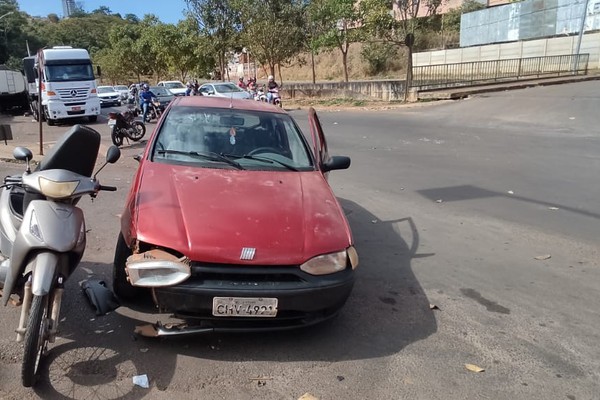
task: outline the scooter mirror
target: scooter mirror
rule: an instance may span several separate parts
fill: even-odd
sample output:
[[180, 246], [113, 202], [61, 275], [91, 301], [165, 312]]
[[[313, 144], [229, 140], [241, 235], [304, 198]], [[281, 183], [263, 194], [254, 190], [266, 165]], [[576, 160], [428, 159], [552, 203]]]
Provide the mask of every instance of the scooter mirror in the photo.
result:
[[111, 164], [116, 162], [120, 157], [121, 156], [121, 152], [119, 148], [118, 147], [113, 145], [114, 146], [109, 147], [109, 148], [106, 155], [106, 162]]
[[14, 149], [13, 154], [14, 158], [18, 160], [24, 161], [28, 161], [32, 159], [33, 156], [31, 151], [28, 149], [24, 147], [19, 146]]

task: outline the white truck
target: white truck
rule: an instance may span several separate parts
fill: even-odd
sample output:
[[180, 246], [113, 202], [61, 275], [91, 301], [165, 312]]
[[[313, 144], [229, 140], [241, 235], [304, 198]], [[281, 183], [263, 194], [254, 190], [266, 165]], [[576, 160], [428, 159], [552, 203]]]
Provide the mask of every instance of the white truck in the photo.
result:
[[27, 107], [27, 94], [24, 76], [21, 72], [12, 70], [3, 65], [0, 65], [0, 111], [17, 108], [22, 109]]
[[[35, 118], [38, 119], [38, 102], [41, 100], [42, 107], [42, 118], [46, 120], [49, 125], [54, 125], [58, 120], [74, 118], [87, 117], [90, 122], [95, 122], [101, 110], [99, 98], [97, 94], [97, 87], [90, 57], [87, 50], [74, 48], [67, 46], [56, 46], [52, 48], [40, 50], [36, 56], [24, 58], [24, 70], [27, 77], [30, 106]], [[41, 66], [42, 81], [41, 86], [41, 99], [39, 97], [39, 87], [38, 66]]]

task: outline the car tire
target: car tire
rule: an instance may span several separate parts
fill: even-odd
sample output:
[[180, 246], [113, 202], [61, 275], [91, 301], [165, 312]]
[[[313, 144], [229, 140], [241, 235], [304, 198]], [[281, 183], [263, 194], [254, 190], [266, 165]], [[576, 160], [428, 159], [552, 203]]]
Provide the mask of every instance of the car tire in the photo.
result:
[[94, 123], [96, 122], [98, 117], [97, 115], [92, 115], [94, 116], [89, 116], [88, 119], [90, 123]]
[[132, 253], [125, 241], [123, 235], [119, 232], [115, 253], [113, 267], [113, 290], [119, 299], [124, 300], [132, 300], [141, 294], [141, 289], [133, 286], [128, 282], [125, 267], [126, 260]]

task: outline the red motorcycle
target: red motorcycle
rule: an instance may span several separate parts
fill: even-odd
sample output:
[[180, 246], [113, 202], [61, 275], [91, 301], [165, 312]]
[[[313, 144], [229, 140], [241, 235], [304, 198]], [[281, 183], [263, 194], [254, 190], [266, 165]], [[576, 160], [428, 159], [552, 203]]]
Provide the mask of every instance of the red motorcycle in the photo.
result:
[[109, 117], [108, 124], [111, 128], [111, 138], [114, 145], [121, 146], [123, 143], [124, 138], [136, 142], [142, 139], [146, 132], [146, 128], [143, 122], [135, 120], [138, 115], [138, 110], [131, 108], [122, 113], [114, 112], [109, 112]]

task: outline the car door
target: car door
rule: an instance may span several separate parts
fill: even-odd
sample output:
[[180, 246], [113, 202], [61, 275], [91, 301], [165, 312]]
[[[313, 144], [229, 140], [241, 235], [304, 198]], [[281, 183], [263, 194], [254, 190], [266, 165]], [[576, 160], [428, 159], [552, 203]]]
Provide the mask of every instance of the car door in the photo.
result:
[[[330, 157], [326, 140], [320, 121], [315, 110], [311, 107], [308, 113], [309, 123], [313, 145], [313, 152], [318, 165], [320, 170], [323, 171], [322, 165], [329, 161]], [[328, 172], [323, 172], [326, 180], [328, 176]]]

